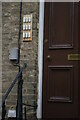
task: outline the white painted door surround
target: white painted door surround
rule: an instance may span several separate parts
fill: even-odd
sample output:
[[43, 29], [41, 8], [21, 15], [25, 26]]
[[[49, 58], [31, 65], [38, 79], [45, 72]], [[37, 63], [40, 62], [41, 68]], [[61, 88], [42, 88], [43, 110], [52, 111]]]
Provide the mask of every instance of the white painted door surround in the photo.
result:
[[40, 119], [42, 118], [42, 76], [43, 62], [43, 38], [44, 24], [44, 2], [41, 1], [43, 0], [39, 0], [42, 2], [40, 2], [40, 6], [39, 19], [39, 41], [38, 54], [38, 63], [39, 71], [38, 84], [38, 100], [37, 105], [38, 103], [37, 114], [37, 118]]

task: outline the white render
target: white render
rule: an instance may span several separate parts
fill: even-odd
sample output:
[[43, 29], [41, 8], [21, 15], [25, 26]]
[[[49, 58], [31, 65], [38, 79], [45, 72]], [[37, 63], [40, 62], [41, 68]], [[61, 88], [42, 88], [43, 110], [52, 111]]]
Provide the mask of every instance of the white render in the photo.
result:
[[38, 100], [37, 105], [38, 103], [37, 114], [37, 118], [40, 119], [42, 118], [42, 77], [43, 63], [43, 37], [44, 23], [44, 2], [40, 2], [40, 10], [39, 23], [39, 42], [38, 55], [38, 63], [39, 71], [38, 84]]

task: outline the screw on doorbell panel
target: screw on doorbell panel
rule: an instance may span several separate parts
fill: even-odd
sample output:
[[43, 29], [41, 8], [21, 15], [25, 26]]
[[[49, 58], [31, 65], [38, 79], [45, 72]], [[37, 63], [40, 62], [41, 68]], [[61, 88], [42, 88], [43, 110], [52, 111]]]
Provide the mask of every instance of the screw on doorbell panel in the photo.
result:
[[29, 31], [28, 35], [29, 39], [31, 37], [30, 33]]
[[28, 25], [26, 25], [26, 30], [28, 30]]
[[26, 22], [26, 18], [24, 16], [23, 21], [24, 22]]
[[23, 38], [25, 38], [25, 33], [23, 31]]
[[28, 16], [26, 19], [26, 22], [28, 22]]
[[26, 33], [26, 39], [28, 37], [28, 33]]
[[29, 25], [29, 31], [31, 29], [31, 25]]
[[31, 17], [29, 17], [29, 22], [31, 22]]
[[23, 30], [25, 30], [25, 25], [23, 25]]

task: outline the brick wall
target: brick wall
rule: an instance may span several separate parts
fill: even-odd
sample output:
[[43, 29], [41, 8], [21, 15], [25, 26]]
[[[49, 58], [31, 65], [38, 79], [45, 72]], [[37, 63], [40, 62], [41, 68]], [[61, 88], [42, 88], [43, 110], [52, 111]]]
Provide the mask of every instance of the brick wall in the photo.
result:
[[[32, 119], [36, 120], [36, 114], [37, 96], [37, 91], [38, 73], [38, 33], [37, 24], [39, 21], [39, 3], [33, 2], [35, 3], [28, 3], [26, 2], [22, 4], [22, 18], [23, 16], [24, 15], [29, 14], [31, 13], [33, 17], [33, 27], [32, 42], [23, 42], [22, 32], [24, 32], [21, 29], [21, 47], [20, 56], [21, 54], [20, 61], [21, 65], [23, 65], [23, 63], [27, 63], [27, 69], [24, 70], [23, 75], [23, 81], [24, 79], [23, 88], [23, 101], [26, 105], [27, 104], [34, 106], [35, 107], [27, 107], [27, 113], [28, 119], [32, 120]], [[3, 95], [9, 87], [12, 82], [16, 76], [16, 75], [18, 71], [18, 67], [14, 66], [12, 62], [9, 59], [9, 49], [18, 46], [18, 41], [19, 23], [19, 19], [20, 3], [16, 2], [15, 3], [11, 2], [2, 3], [2, 89]], [[15, 109], [16, 109], [17, 91], [17, 83], [14, 88], [12, 90], [6, 101], [6, 108], [7, 110], [11, 109], [12, 106], [14, 110]], [[22, 22], [21, 26], [23, 24]]]
[[[2, 99], [2, 3], [0, 1], [0, 105], [1, 107]], [[0, 120], [1, 118], [1, 113], [2, 111], [0, 106], [0, 108]]]

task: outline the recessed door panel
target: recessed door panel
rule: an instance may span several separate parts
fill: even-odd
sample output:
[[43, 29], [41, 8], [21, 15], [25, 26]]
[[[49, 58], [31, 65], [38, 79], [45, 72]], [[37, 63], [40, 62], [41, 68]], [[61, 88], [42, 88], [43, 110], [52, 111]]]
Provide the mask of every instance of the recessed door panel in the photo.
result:
[[48, 101], [51, 102], [59, 102], [57, 103], [61, 102], [63, 103], [66, 102], [72, 102], [73, 100], [73, 66], [48, 66], [48, 88], [47, 86], [48, 92]]
[[57, 4], [53, 3], [55, 4], [50, 4], [50, 8], [49, 21], [49, 48], [53, 49], [66, 48], [72, 48], [73, 46], [73, 37], [74, 33], [73, 35], [74, 29], [73, 31], [74, 23], [74, 4], [72, 3], [55, 3]]

